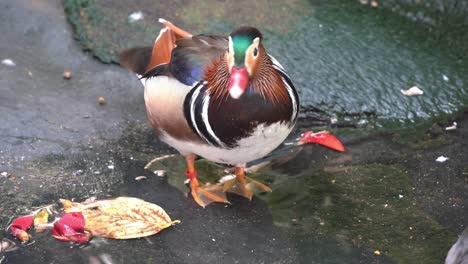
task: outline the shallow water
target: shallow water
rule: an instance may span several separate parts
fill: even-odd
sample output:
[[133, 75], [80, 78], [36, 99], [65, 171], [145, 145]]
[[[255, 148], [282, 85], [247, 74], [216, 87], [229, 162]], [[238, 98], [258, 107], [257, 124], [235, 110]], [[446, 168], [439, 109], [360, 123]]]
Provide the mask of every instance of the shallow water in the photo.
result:
[[[414, 121], [456, 112], [467, 103], [467, 81], [468, 67], [465, 58], [467, 49], [459, 40], [467, 37], [466, 25], [441, 25], [429, 26], [418, 20], [415, 21], [385, 9], [377, 9], [357, 4], [352, 1], [310, 1], [311, 15], [300, 20], [285, 37], [276, 39], [268, 35], [267, 44], [288, 69], [301, 92], [302, 102], [306, 109], [312, 107], [325, 111], [327, 115], [352, 116], [384, 125], [386, 120]], [[408, 98], [400, 93], [400, 89], [407, 89], [413, 86], [419, 86], [424, 92], [424, 96]]]

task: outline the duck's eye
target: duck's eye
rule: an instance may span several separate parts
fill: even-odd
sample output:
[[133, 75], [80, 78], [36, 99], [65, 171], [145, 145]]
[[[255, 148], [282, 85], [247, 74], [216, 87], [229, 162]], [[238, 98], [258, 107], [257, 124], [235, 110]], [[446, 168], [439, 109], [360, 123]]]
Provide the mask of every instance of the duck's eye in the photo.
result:
[[253, 56], [256, 57], [257, 57], [258, 53], [258, 48], [254, 48], [253, 52]]

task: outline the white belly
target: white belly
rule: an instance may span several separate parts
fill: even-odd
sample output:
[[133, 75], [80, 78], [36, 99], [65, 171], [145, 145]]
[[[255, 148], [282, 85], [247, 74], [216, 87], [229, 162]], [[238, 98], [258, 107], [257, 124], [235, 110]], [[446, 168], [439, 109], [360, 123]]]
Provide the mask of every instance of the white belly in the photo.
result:
[[215, 162], [235, 165], [239, 165], [245, 163], [264, 157], [280, 145], [288, 136], [292, 129], [283, 123], [276, 123], [267, 126], [261, 125], [247, 138], [242, 139], [237, 142], [237, 147], [230, 149], [224, 149], [207, 145], [201, 145], [185, 141], [181, 141], [174, 138], [167, 134], [162, 134], [160, 139], [180, 151], [183, 155], [193, 153], [207, 159]]

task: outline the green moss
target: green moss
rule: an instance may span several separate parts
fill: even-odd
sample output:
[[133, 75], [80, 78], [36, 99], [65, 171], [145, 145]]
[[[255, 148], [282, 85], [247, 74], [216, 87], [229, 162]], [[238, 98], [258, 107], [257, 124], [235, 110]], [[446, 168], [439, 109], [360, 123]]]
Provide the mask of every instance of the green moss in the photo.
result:
[[[92, 0], [64, 0], [64, 9], [69, 22], [73, 28], [75, 37], [85, 51], [91, 51], [94, 56], [105, 63], [118, 63], [120, 51], [125, 48], [140, 46], [143, 44], [151, 45], [158, 32], [161, 27], [158, 23], [154, 27], [154, 21], [150, 19], [143, 23], [128, 23], [128, 16], [131, 10], [121, 9], [119, 11], [119, 6], [110, 4], [106, 1]], [[131, 8], [130, 4], [127, 8]]]
[[415, 123], [411, 126], [405, 125], [387, 131], [391, 136], [391, 140], [399, 144], [407, 146], [413, 149], [425, 150], [432, 149], [445, 145], [451, 144], [454, 140], [450, 136], [450, 132], [446, 131], [445, 127], [452, 125], [448, 120], [457, 120], [463, 117], [466, 111], [466, 107], [462, 108], [456, 113], [449, 115], [443, 115], [427, 120], [422, 121]]
[[69, 22], [72, 26], [74, 30], [75, 36], [85, 49], [89, 49], [89, 42], [90, 42], [87, 32], [89, 28], [88, 23], [95, 26], [97, 22], [99, 17], [96, 6], [94, 0], [64, 0], [64, 8]]
[[332, 167], [321, 170], [312, 169], [293, 178], [284, 177], [273, 184], [274, 193], [265, 197], [272, 211], [275, 223], [280, 226], [286, 227], [299, 234], [309, 233], [311, 235], [318, 233], [330, 235], [334, 234], [337, 238], [352, 242], [358, 246], [364, 246], [372, 250], [379, 250], [399, 263], [440, 263], [453, 240], [453, 235], [425, 215], [416, 205], [411, 193], [411, 183], [406, 174], [396, 167], [377, 164], [372, 165], [345, 167]]

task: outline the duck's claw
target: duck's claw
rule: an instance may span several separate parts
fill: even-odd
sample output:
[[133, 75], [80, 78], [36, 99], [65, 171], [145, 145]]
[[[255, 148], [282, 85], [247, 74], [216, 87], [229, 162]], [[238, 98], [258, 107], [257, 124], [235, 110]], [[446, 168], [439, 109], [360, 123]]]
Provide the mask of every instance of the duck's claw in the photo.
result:
[[201, 186], [196, 178], [190, 180], [191, 195], [194, 199], [200, 206], [204, 207], [214, 202], [229, 203], [224, 192], [222, 187], [218, 185], [205, 185]]

